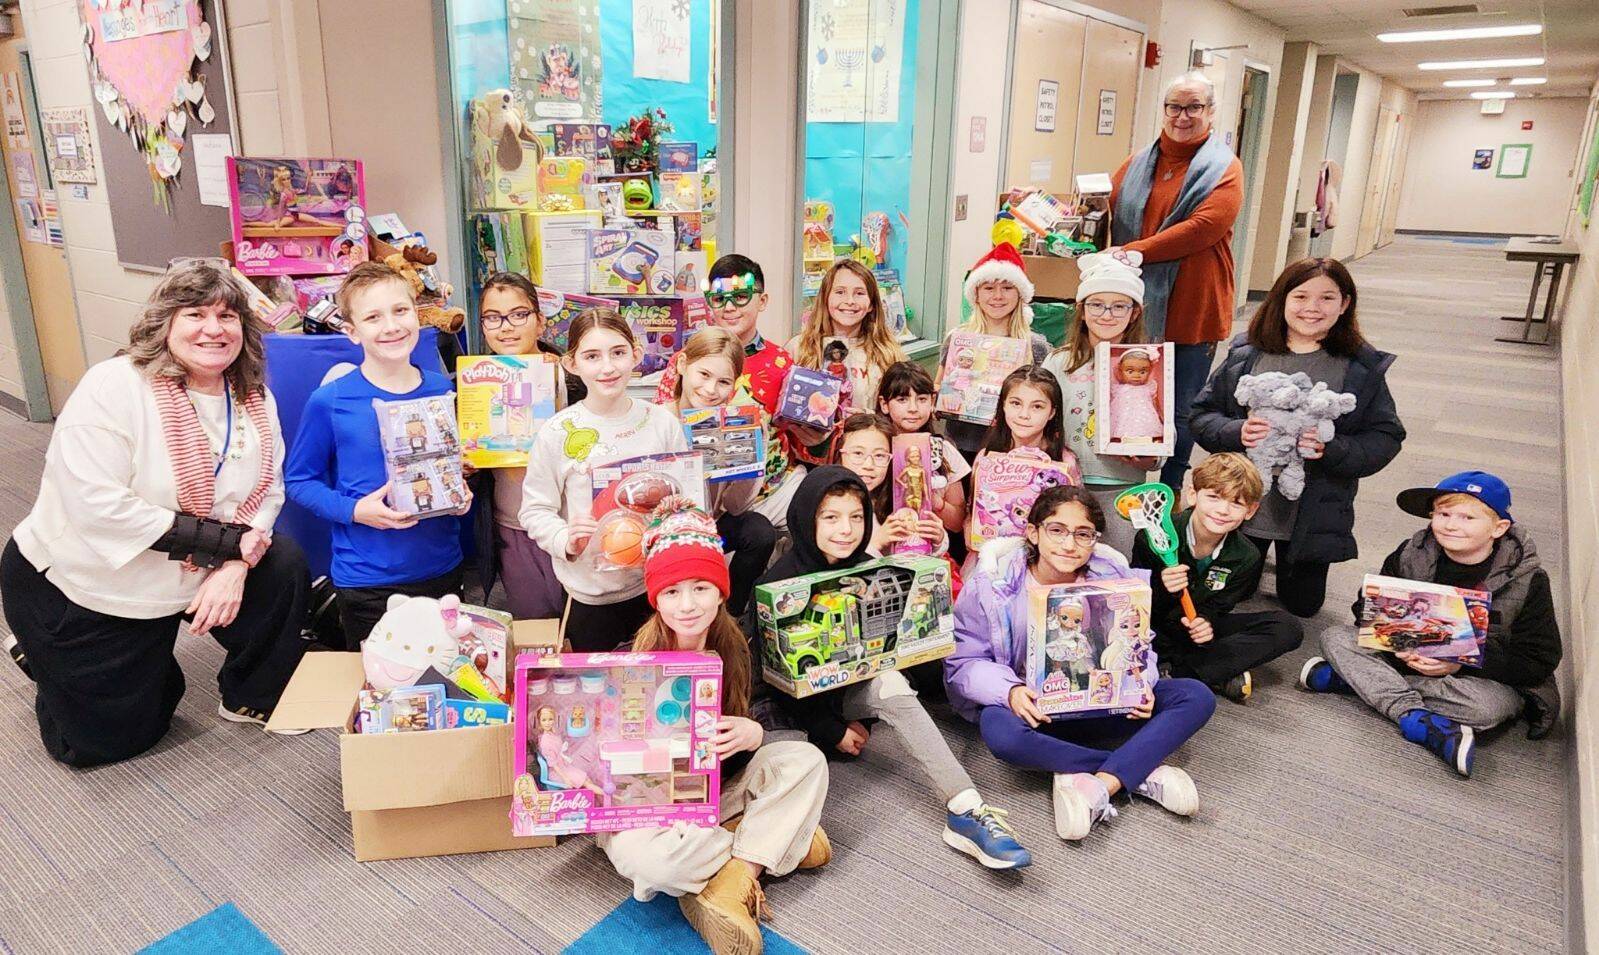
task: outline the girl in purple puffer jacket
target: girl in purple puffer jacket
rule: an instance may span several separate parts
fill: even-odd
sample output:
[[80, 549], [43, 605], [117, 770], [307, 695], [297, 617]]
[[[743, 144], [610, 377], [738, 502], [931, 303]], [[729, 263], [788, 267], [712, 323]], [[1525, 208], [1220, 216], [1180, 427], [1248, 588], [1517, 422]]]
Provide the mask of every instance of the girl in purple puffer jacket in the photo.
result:
[[1122, 554], [1098, 542], [1106, 521], [1095, 499], [1081, 487], [1062, 486], [1042, 492], [1028, 514], [1025, 541], [998, 541], [982, 550], [976, 572], [967, 578], [955, 607], [956, 649], [944, 662], [949, 701], [961, 715], [979, 725], [982, 738], [999, 759], [1018, 766], [1052, 772], [1057, 834], [1070, 841], [1084, 838], [1096, 822], [1116, 816], [1109, 799], [1122, 790], [1150, 799], [1176, 814], [1190, 816], [1198, 811], [1198, 794], [1187, 772], [1163, 762], [1207, 722], [1215, 707], [1214, 695], [1200, 680], [1167, 678], [1157, 682], [1152, 705], [1126, 715], [1053, 721], [1037, 709], [1037, 694], [1022, 680], [1029, 614], [1028, 590], [1091, 580], [1147, 577], [1147, 571], [1131, 570]]

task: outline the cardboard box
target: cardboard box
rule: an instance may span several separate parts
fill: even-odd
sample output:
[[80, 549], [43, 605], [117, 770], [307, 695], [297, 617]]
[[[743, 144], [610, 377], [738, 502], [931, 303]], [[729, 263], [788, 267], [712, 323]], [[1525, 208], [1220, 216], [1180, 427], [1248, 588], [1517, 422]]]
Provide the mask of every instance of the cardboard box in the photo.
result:
[[[344, 807], [351, 815], [355, 859], [362, 862], [391, 859], [554, 846], [554, 838], [513, 838], [509, 818], [513, 776], [514, 726], [507, 724], [411, 733], [359, 734], [353, 731], [357, 694], [365, 679], [360, 654], [324, 652], [305, 655], [274, 711], [267, 729], [340, 729], [340, 760]], [[515, 621], [511, 634], [513, 652], [553, 652], [558, 649], [556, 620]]]
[[1052, 299], [1075, 300], [1079, 281], [1079, 269], [1075, 259], [1048, 255], [1044, 256], [1022, 255], [1022, 259], [1029, 278], [1034, 286], [1035, 296]]

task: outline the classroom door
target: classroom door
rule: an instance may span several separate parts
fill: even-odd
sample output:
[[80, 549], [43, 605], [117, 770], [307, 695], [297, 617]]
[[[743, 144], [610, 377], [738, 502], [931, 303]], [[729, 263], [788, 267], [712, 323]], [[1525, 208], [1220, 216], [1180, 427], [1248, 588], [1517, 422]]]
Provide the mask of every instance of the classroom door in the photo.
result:
[[1396, 143], [1383, 198], [1383, 209], [1378, 231], [1377, 248], [1385, 247], [1394, 241], [1397, 216], [1400, 203], [1400, 194], [1408, 152], [1412, 122], [1411, 117], [1406, 114], [1400, 114], [1396, 117], [1395, 128]]
[[1237, 303], [1242, 304], [1248, 294], [1252, 247], [1258, 226], [1258, 217], [1253, 215], [1262, 153], [1260, 142], [1267, 101], [1268, 72], [1245, 65], [1242, 80], [1240, 110], [1234, 137], [1234, 147], [1243, 169], [1244, 195], [1241, 213], [1235, 225], [1232, 243], [1236, 273]]
[[1081, 96], [1073, 167], [1074, 174], [1113, 173], [1132, 152], [1132, 126], [1142, 65], [1143, 35], [1134, 30], [1090, 18], [1086, 24]]
[[[1072, 193], [1082, 97], [1085, 42], [1090, 21], [1084, 15], [1060, 9], [1040, 0], [1020, 0], [1015, 37], [1005, 187], [1042, 189], [1054, 194]], [[1133, 105], [1130, 96], [1125, 108], [1130, 117]]]
[[1383, 202], [1388, 190], [1396, 150], [1399, 114], [1387, 106], [1380, 106], [1375, 135], [1374, 153], [1358, 230], [1355, 257], [1363, 256], [1376, 249], [1383, 215]]

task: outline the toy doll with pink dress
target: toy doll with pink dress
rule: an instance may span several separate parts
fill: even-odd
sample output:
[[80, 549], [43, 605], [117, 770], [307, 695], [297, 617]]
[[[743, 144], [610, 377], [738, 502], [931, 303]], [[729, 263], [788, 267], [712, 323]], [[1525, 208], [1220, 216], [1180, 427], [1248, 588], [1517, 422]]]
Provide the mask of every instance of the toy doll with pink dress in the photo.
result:
[[1108, 410], [1096, 441], [1099, 452], [1123, 455], [1162, 455], [1171, 453], [1175, 435], [1167, 398], [1171, 388], [1171, 354], [1169, 345], [1119, 345], [1106, 342], [1100, 344], [1096, 362], [1098, 394], [1096, 404]]

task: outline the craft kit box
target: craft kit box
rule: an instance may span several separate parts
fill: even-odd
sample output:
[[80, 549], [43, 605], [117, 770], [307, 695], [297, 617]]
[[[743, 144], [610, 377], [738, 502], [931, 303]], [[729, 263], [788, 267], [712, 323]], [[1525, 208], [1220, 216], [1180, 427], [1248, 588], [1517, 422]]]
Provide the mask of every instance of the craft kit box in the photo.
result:
[[457, 409], [461, 445], [466, 461], [477, 468], [526, 467], [533, 440], [542, 424], [554, 415], [558, 406], [556, 361], [553, 357], [540, 354], [526, 356], [494, 355], [457, 357]]
[[722, 662], [714, 653], [669, 651], [525, 655], [518, 659], [516, 674], [514, 783], [510, 817], [516, 836], [543, 836], [669, 826], [678, 822], [710, 827], [719, 823], [720, 768], [711, 741], [720, 718]]
[[1024, 679], [1037, 694], [1040, 711], [1055, 718], [1123, 714], [1153, 699], [1154, 659], [1151, 650], [1150, 616], [1151, 590], [1143, 581], [1126, 579], [1064, 585], [1030, 591], [1030, 609]]
[[974, 495], [967, 530], [968, 546], [975, 548], [998, 537], [1023, 537], [1028, 512], [1040, 493], [1051, 486], [1081, 484], [1081, 470], [1070, 451], [1063, 452], [1068, 461], [1053, 461], [1037, 449], [1020, 449], [1006, 454], [986, 453], [979, 456], [973, 468]]
[[1357, 637], [1358, 646], [1392, 653], [1413, 652], [1423, 657], [1480, 666], [1489, 623], [1491, 596], [1488, 592], [1369, 574], [1364, 579], [1362, 590], [1363, 601]]
[[[503, 724], [407, 733], [357, 734], [358, 694], [365, 680], [361, 653], [306, 653], [276, 706], [267, 729], [339, 729], [340, 768], [344, 809], [351, 814], [354, 855], [358, 862], [552, 846], [554, 837], [515, 838], [507, 819], [512, 794], [514, 726]], [[516, 621], [510, 630], [513, 655], [558, 653], [560, 647], [557, 620]]]
[[571, 323], [578, 314], [590, 308], [603, 308], [618, 309], [621, 303], [618, 299], [593, 296], [578, 293], [564, 292], [540, 285], [538, 289], [538, 306], [545, 319], [545, 330], [540, 339], [564, 354], [568, 344], [568, 334]]
[[587, 292], [601, 295], [663, 295], [672, 293], [675, 283], [674, 249], [675, 237], [672, 231], [639, 228], [635, 229], [592, 229], [587, 234]]
[[796, 365], [791, 368], [783, 387], [783, 393], [774, 417], [798, 424], [825, 429], [832, 425], [838, 412], [844, 381], [840, 376]]
[[940, 557], [890, 556], [842, 570], [826, 571], [755, 587], [755, 598], [761, 635], [761, 664], [766, 681], [793, 697], [804, 697], [869, 679], [880, 672], [905, 668], [948, 656], [955, 648], [949, 562]]
[[227, 157], [226, 162], [230, 200], [231, 237], [236, 268], [247, 276], [342, 274], [369, 258], [363, 167], [357, 160], [333, 159]]
[[644, 353], [633, 373], [635, 379], [662, 371], [681, 347], [688, 328], [688, 318], [685, 299], [673, 297], [622, 298], [618, 311], [635, 332]]
[[951, 334], [937, 401], [937, 411], [964, 421], [987, 425], [993, 422], [1003, 381], [1014, 370], [1028, 361], [1030, 345], [1026, 340], [971, 332], [957, 331]]

